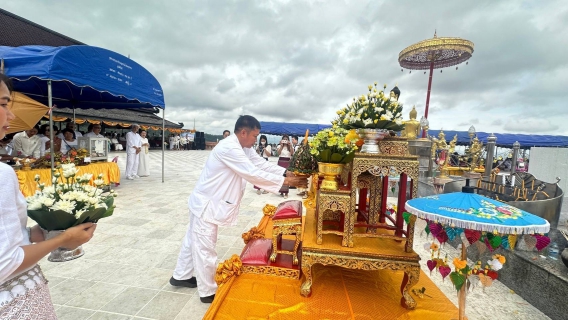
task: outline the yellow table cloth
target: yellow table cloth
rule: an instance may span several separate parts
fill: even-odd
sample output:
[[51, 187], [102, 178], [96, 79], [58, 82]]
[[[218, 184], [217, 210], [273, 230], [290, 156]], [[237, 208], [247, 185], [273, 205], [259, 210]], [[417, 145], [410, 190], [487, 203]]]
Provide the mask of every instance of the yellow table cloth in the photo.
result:
[[[33, 195], [38, 188], [35, 179], [36, 174], [40, 174], [40, 182], [45, 183], [46, 186], [51, 185], [51, 169], [36, 169], [27, 171], [21, 170], [16, 171], [19, 183], [20, 190], [25, 197]], [[120, 183], [120, 171], [116, 162], [100, 162], [98, 163], [94, 163], [84, 166], [76, 166], [79, 170], [78, 175], [89, 173], [94, 174], [91, 183], [102, 172], [105, 184], [116, 183]], [[59, 178], [63, 182], [64, 180], [63, 175]]]

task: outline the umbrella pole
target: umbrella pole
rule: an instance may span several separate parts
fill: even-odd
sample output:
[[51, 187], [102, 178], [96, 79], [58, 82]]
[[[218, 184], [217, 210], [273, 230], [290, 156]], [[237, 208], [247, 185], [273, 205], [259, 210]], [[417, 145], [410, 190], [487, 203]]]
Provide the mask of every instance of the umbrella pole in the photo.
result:
[[162, 183], [164, 183], [164, 161], [165, 155], [164, 157], [165, 149], [164, 145], [165, 141], [165, 108], [163, 108], [162, 111], [163, 111], [162, 116], [163, 114], [162, 125], [162, 166]]
[[[429, 104], [431, 89], [433, 75], [434, 61], [432, 61], [430, 65], [430, 70], [428, 86], [426, 102], [425, 109], [425, 116], [423, 116], [427, 119], [428, 118]], [[422, 130], [422, 138], [426, 138], [426, 131], [424, 130]]]
[[[465, 275], [466, 279], [465, 283], [463, 285], [460, 290], [458, 298], [459, 314], [459, 320], [463, 320], [466, 319], [465, 316], [466, 299], [467, 281], [467, 275]], [[467, 261], [467, 249], [466, 245], [465, 245], [462, 240], [461, 251], [461, 260], [463, 260]]]
[[53, 181], [54, 161], [54, 133], [53, 122], [52, 101], [52, 84], [51, 80], [48, 80], [48, 100], [49, 114], [50, 136], [50, 151], [51, 173], [51, 177]]

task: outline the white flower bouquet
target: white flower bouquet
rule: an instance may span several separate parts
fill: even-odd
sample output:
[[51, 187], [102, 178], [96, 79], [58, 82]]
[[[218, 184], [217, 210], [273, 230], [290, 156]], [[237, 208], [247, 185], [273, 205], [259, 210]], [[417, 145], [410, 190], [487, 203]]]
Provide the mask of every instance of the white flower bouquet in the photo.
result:
[[[368, 86], [369, 91], [366, 95], [362, 95], [357, 98], [353, 98], [353, 102], [345, 107], [337, 111], [338, 117], [331, 123], [346, 129], [382, 129], [396, 131], [400, 131], [404, 129], [404, 124], [402, 120], [402, 106], [393, 96], [392, 98], [385, 94], [383, 90], [377, 91], [377, 84], [375, 81], [374, 88], [372, 84]], [[384, 87], [386, 90], [386, 83]]]
[[86, 173], [80, 176], [76, 176], [79, 170], [71, 163], [63, 164], [53, 172], [52, 185], [48, 186], [39, 182], [39, 175], [34, 176], [39, 189], [33, 196], [26, 198], [28, 206], [27, 212], [29, 217], [35, 221], [45, 231], [64, 230], [76, 225], [87, 222], [96, 222], [101, 219], [112, 215], [114, 210], [114, 198], [118, 195], [112, 190], [105, 192], [102, 188], [104, 184], [102, 173], [93, 181], [94, 186], [89, 184], [94, 175]]

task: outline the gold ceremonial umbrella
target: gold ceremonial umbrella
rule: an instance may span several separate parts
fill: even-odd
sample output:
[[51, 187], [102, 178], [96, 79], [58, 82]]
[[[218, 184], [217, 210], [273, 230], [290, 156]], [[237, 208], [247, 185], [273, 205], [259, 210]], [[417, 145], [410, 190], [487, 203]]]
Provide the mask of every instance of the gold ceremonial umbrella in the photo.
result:
[[[421, 41], [406, 48], [399, 53], [399, 63], [401, 67], [413, 70], [430, 70], [425, 111], [424, 117], [428, 119], [428, 113], [433, 71], [434, 68], [442, 68], [457, 65], [468, 60], [472, 55], [474, 50], [474, 46], [473, 42], [464, 39], [452, 37], [437, 37], [436, 32], [433, 38]], [[425, 138], [425, 133], [423, 129], [423, 138]]]
[[14, 92], [12, 96], [12, 101], [9, 103], [8, 108], [15, 116], [14, 120], [10, 121], [7, 133], [13, 133], [31, 129], [34, 126], [39, 122], [43, 115], [47, 113], [49, 109], [48, 107], [34, 100], [19, 92]]

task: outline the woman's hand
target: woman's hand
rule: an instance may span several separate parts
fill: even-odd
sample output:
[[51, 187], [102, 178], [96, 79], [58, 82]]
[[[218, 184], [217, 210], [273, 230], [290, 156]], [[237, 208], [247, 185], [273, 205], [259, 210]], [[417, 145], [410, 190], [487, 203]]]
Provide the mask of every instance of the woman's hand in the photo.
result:
[[93, 235], [97, 225], [93, 223], [89, 222], [90, 223], [84, 223], [70, 228], [66, 230], [60, 235], [57, 237], [63, 237], [61, 246], [65, 248], [72, 249], [76, 248], [81, 245], [87, 242], [91, 239]]
[[30, 234], [29, 236], [30, 242], [35, 243], [37, 243], [45, 240], [43, 231], [41, 229], [39, 225], [36, 225], [31, 228], [30, 229]]

